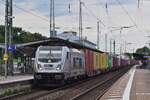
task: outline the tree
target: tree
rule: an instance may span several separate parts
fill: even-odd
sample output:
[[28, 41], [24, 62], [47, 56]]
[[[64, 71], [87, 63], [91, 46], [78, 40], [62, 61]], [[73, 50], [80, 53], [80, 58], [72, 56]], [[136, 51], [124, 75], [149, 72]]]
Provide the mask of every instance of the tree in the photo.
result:
[[[12, 43], [14, 44], [23, 43], [36, 41], [45, 39], [48, 37], [43, 36], [39, 33], [34, 33], [28, 32], [24, 30], [21, 29], [23, 28], [17, 27], [13, 27], [12, 32]], [[0, 25], [0, 43], [4, 43], [5, 37], [5, 27], [2, 25]]]
[[[34, 33], [28, 32], [24, 30], [21, 29], [23, 28], [17, 27], [13, 27], [12, 32], [12, 43], [15, 44], [24, 43], [36, 41], [45, 39], [48, 37], [43, 36], [39, 33]], [[1, 25], [0, 26], [0, 43], [4, 43], [5, 39], [5, 26]], [[0, 59], [2, 56], [1, 52], [2, 50], [1, 48], [0, 50]]]
[[150, 49], [148, 47], [144, 46], [143, 48], [140, 48], [136, 50], [136, 53], [139, 54], [150, 55]]

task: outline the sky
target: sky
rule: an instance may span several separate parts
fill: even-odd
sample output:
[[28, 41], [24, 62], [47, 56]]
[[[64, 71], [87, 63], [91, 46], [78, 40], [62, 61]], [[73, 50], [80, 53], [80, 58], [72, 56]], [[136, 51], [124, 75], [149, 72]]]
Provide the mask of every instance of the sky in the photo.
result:
[[[140, 8], [138, 8], [138, 0], [81, 0], [84, 4], [82, 8], [83, 8], [83, 33], [84, 37], [86, 36], [89, 40], [95, 43], [96, 43], [97, 37], [97, 21], [100, 19], [103, 23], [100, 24], [101, 33], [100, 38], [100, 50], [105, 51], [105, 34], [107, 34], [107, 46], [108, 50], [106, 51], [109, 51], [110, 45], [110, 40], [116, 40], [116, 49], [118, 53], [120, 48], [120, 43], [122, 46], [122, 51], [125, 51], [125, 47], [127, 52], [131, 52], [135, 51], [138, 48], [142, 47], [146, 45], [148, 46], [149, 38], [146, 36], [149, 36], [150, 28], [150, 20], [149, 22], [150, 14], [150, 1], [148, 0], [141, 0], [140, 4]], [[51, 0], [13, 0], [13, 13], [14, 17], [13, 21], [13, 25], [18, 27], [22, 27], [24, 30], [32, 32], [38, 32], [45, 36], [49, 36], [49, 1]], [[61, 28], [56, 30], [60, 33], [64, 31], [78, 31], [79, 9], [79, 0], [55, 0], [55, 9], [56, 23], [56, 27], [60, 27]], [[5, 6], [5, 0], [0, 0], [0, 24], [4, 24]], [[125, 27], [121, 32], [121, 38], [120, 35], [120, 27], [124, 27], [122, 26], [133, 26], [133, 27], [125, 29]], [[86, 27], [91, 27], [91, 29], [86, 29]], [[70, 6], [70, 13], [69, 10], [69, 4]], [[106, 2], [107, 4], [107, 10], [106, 7]]]

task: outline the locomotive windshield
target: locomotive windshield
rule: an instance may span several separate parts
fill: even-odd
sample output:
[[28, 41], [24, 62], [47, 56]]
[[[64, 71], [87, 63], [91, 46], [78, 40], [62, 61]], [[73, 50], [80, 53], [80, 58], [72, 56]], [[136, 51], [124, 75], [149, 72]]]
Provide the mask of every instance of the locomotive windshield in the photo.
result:
[[45, 63], [56, 63], [61, 61], [62, 54], [62, 50], [40, 50], [39, 52], [39, 56], [38, 61]]

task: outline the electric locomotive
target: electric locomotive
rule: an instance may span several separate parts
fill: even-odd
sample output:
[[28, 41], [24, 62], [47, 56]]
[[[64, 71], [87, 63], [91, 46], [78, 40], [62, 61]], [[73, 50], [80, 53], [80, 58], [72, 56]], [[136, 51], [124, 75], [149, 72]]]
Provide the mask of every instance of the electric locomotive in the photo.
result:
[[34, 82], [39, 85], [51, 85], [62, 84], [67, 80], [73, 78], [77, 78], [77, 77], [85, 75], [84, 66], [84, 53], [81, 51], [73, 48], [69, 48], [66, 46], [39, 46], [36, 52], [35, 63]]

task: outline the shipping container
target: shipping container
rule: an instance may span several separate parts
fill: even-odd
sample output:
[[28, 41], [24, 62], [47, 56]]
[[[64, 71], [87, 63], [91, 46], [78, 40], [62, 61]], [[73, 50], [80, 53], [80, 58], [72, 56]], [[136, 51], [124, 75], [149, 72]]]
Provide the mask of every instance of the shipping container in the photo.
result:
[[93, 51], [89, 50], [89, 53], [90, 57], [89, 55], [90, 61], [90, 75], [93, 75], [94, 73], [94, 62], [93, 55]]
[[119, 67], [119, 61], [120, 63], [119, 58], [115, 57], [114, 57], [113, 58], [113, 69], [115, 69]]
[[89, 58], [88, 60], [89, 56], [88, 58], [89, 54], [88, 56], [88, 50], [86, 49], [84, 50], [85, 58], [85, 72], [88, 73], [89, 73], [90, 69], [89, 68]]
[[99, 58], [100, 64], [100, 69], [102, 72], [103, 68], [103, 64], [104, 66], [103, 61], [103, 53], [100, 53], [99, 56], [100, 60]]
[[103, 57], [104, 61], [103, 59], [104, 63], [104, 70], [107, 70], [108, 68], [108, 54], [107, 53], [103, 53], [104, 59]]
[[93, 61], [94, 59], [94, 69], [96, 72], [99, 68], [99, 53], [98, 52], [94, 52], [93, 54], [94, 58]]
[[102, 52], [100, 59], [101, 64], [99, 65], [101, 65], [100, 68], [102, 71], [106, 70], [108, 66], [108, 58], [107, 54], [103, 53]]
[[108, 68], [111, 69], [113, 65], [112, 62], [113, 64], [113, 59], [111, 55], [109, 55], [108, 64]]
[[93, 75], [94, 70], [94, 66], [93, 62], [94, 64], [93, 59], [93, 51], [86, 49], [84, 50], [85, 56], [85, 70], [88, 76], [89, 74], [89, 76]]
[[128, 65], [128, 60], [126, 59], [121, 59], [121, 66], [123, 67]]
[[101, 70], [104, 70], [104, 54], [102, 52], [101, 57]]
[[103, 53], [98, 53], [99, 61], [99, 67], [98, 65], [99, 69], [100, 71], [101, 69], [102, 63], [101, 58], [102, 60], [101, 55]]

